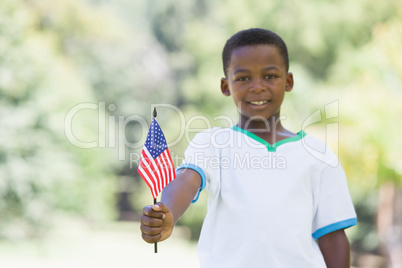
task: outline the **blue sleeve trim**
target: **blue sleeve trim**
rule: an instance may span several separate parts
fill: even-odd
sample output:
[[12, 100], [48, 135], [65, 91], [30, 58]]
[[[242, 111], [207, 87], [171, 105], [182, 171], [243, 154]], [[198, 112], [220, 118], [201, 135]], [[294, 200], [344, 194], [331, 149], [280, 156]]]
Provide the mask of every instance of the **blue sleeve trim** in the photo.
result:
[[321, 228], [314, 232], [312, 235], [314, 239], [317, 239], [327, 234], [341, 229], [345, 229], [355, 225], [357, 224], [357, 218], [352, 218], [348, 219], [331, 224]]
[[175, 170], [177, 171], [181, 169], [191, 169], [197, 172], [200, 176], [202, 181], [201, 186], [198, 192], [194, 198], [192, 202], [193, 203], [195, 203], [198, 199], [202, 190], [205, 188], [206, 184], [206, 178], [205, 174], [201, 168], [193, 164], [189, 163], [185, 163], [181, 165]]

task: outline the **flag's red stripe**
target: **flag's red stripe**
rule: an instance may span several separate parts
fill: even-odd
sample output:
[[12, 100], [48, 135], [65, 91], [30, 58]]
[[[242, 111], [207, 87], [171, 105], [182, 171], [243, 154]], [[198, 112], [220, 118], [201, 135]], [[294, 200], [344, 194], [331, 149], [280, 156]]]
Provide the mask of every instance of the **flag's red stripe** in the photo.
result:
[[165, 186], [175, 178], [175, 172], [173, 163], [168, 148], [164, 151], [155, 159], [153, 159], [146, 147], [145, 147], [142, 152], [140, 164], [138, 171], [139, 173], [144, 179], [151, 191], [153, 198], [156, 198]]
[[138, 170], [138, 172], [145, 181], [150, 189], [152, 194], [153, 198], [156, 198], [156, 194], [152, 184], [149, 177], [146, 173], [143, 172], [142, 168], [141, 166]]
[[164, 169], [163, 158], [162, 154], [155, 159], [158, 165], [158, 169], [160, 174], [161, 174], [161, 177], [159, 178], [162, 190], [166, 185], [165, 183], [166, 179], [166, 175]]
[[[164, 188], [162, 175], [160, 178], [159, 176], [159, 182], [162, 189]], [[161, 175], [162, 170], [161, 167], [162, 166], [158, 164], [157, 169], [158, 167], [158, 173], [159, 171]], [[159, 162], [159, 159], [158, 160]]]
[[167, 170], [169, 173], [169, 180], [170, 178], [169, 182], [173, 180], [174, 178], [172, 171], [172, 166], [173, 166], [172, 162], [172, 158], [170, 157], [169, 150], [165, 150], [166, 159], [170, 160], [168, 161], [166, 161]]
[[154, 179], [151, 173], [150, 174], [150, 169], [148, 169], [149, 163], [148, 165], [149, 161], [147, 156], [143, 151], [142, 154], [141, 159], [138, 171], [140, 174], [144, 179], [150, 189], [152, 194], [155, 199], [157, 195], [157, 194], [155, 190], [154, 183]]
[[165, 157], [165, 151], [161, 154], [161, 158], [162, 166], [161, 168], [164, 175], [163, 180], [164, 178], [163, 183], [164, 187], [166, 186], [169, 179], [169, 178], [166, 166], [167, 162], [166, 164], [167, 159]]
[[163, 187], [163, 188], [167, 185], [170, 180], [170, 174], [168, 168], [169, 167], [167, 162], [171, 160], [166, 158], [167, 155], [165, 154], [166, 150], [158, 157], [158, 159], [160, 164], [159, 169], [161, 173], [162, 175], [163, 173], [163, 180], [161, 180]]
[[147, 155], [150, 162], [151, 170], [152, 173], [154, 178], [155, 178], [155, 182], [154, 186], [156, 186], [157, 192], [158, 195], [161, 192], [162, 188], [160, 182], [160, 174], [158, 168], [158, 166], [155, 161], [152, 157], [148, 151], [149, 150], [143, 150], [146, 154]]
[[[165, 186], [175, 178], [175, 174], [174, 165], [168, 149], [164, 150], [155, 160], [146, 146], [150, 146], [150, 144], [146, 142], [142, 151], [140, 163], [138, 168], [138, 172], [147, 184], [150, 189], [152, 194], [155, 199]], [[162, 143], [163, 138], [159, 139], [164, 136], [163, 135], [162, 131], [157, 123], [155, 119], [152, 119], [152, 125], [155, 131], [154, 133], [157, 138], [151, 145], [151, 149], [157, 140], [157, 145], [165, 146], [167, 145], [165, 141]], [[149, 137], [153, 137], [151, 133], [148, 133], [147, 140]]]
[[174, 166], [170, 153], [168, 149], [166, 149], [165, 152], [166, 153], [169, 160], [169, 162], [168, 162], [170, 169], [169, 167], [170, 173], [170, 180], [169, 182], [173, 180], [176, 176]]
[[165, 163], [165, 171], [167, 175], [167, 179], [166, 184], [170, 183], [174, 178], [172, 176], [171, 169], [172, 164], [172, 160], [169, 154], [169, 152], [170, 151], [166, 150], [163, 152]]
[[166, 149], [163, 153], [164, 167], [164, 171], [166, 175], [165, 185], [167, 185], [171, 180], [171, 178], [169, 168], [169, 161], [171, 161], [171, 159], [169, 159], [167, 154], [166, 153], [167, 150]]
[[143, 158], [142, 167], [143, 171], [148, 177], [150, 179], [150, 183], [152, 187], [153, 192], [155, 196], [154, 199], [159, 193], [159, 191], [156, 186], [157, 185], [156, 183], [157, 179], [154, 172], [152, 170], [151, 161], [144, 151], [143, 152], [142, 156]]
[[155, 195], [154, 199], [160, 192], [160, 188], [158, 188], [158, 184], [157, 182], [158, 180], [156, 176], [157, 174], [153, 171], [155, 170], [155, 166], [153, 165], [153, 161], [152, 156], [150, 156], [148, 151], [145, 147], [144, 150], [142, 152], [142, 157], [143, 161], [141, 161], [141, 164], [143, 164], [143, 169], [145, 172], [151, 179], [152, 186], [154, 190]]

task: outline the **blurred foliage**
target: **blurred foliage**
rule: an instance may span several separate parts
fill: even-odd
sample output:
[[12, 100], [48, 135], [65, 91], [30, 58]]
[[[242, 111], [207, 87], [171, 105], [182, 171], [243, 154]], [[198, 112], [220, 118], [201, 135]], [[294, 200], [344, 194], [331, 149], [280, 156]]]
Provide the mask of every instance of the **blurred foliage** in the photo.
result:
[[[56, 35], [41, 30], [39, 14], [26, 2], [7, 1], [0, 2], [0, 107], [2, 116], [0, 120], [1, 131], [0, 146], [0, 209], [1, 213], [0, 230], [0, 237], [17, 238], [28, 236], [35, 236], [46, 230], [55, 211], [84, 215], [93, 220], [108, 218], [115, 213], [109, 205], [111, 197], [107, 190], [111, 186], [112, 167], [108, 153], [99, 154], [97, 150], [81, 150], [72, 146], [67, 142], [64, 132], [64, 119], [68, 110], [79, 102], [94, 101], [92, 88], [74, 67], [68, 58], [59, 51]], [[74, 123], [81, 134], [89, 138], [96, 129], [89, 118], [81, 118]]]
[[[399, 135], [402, 65], [400, 46], [402, 42], [402, 3], [396, 0], [378, 2], [373, 0], [339, 1], [281, 1], [207, 0], [185, 1], [157, 0], [153, 1], [105, 0], [80, 1], [20, 0], [2, 0], [0, 4], [0, 126], [0, 236], [10, 238], [39, 234], [53, 216], [59, 213], [77, 214], [93, 220], [118, 218], [116, 193], [129, 193], [128, 209], [137, 212], [151, 200], [148, 190], [136, 173], [136, 161], [130, 161], [130, 156], [141, 151], [142, 146], [124, 145], [130, 143], [142, 144], [147, 130], [138, 120], [127, 120], [133, 115], [140, 116], [149, 123], [151, 104], [168, 104], [178, 107], [185, 119], [183, 123], [178, 112], [167, 106], [158, 108], [158, 119], [169, 143], [178, 140], [169, 148], [177, 158], [178, 165], [189, 140], [182, 136], [184, 129], [209, 128], [207, 123], [193, 116], [205, 115], [213, 126], [230, 126], [236, 123], [236, 113], [230, 98], [220, 97], [219, 83], [222, 76], [221, 51], [227, 38], [239, 30], [254, 27], [268, 28], [280, 34], [288, 45], [295, 82], [295, 89], [287, 95], [282, 111], [285, 116], [284, 125], [297, 132], [312, 113], [335, 101], [339, 102], [339, 141], [332, 146], [339, 147], [339, 156], [348, 176], [360, 223], [351, 234], [355, 250], [374, 251], [379, 247], [374, 224], [377, 190], [385, 181], [402, 184], [402, 142]], [[196, 239], [207, 207], [205, 193], [197, 204], [193, 205], [179, 222], [190, 227]], [[82, 149], [73, 146], [65, 137], [65, 127], [71, 127], [80, 141], [98, 141], [98, 148]], [[94, 103], [97, 109], [78, 113], [71, 126], [63, 125], [69, 110], [81, 103]], [[306, 130], [319, 135], [325, 127], [325, 121]], [[100, 122], [101, 103], [105, 103], [105, 122]], [[230, 121], [217, 118], [224, 114]]]

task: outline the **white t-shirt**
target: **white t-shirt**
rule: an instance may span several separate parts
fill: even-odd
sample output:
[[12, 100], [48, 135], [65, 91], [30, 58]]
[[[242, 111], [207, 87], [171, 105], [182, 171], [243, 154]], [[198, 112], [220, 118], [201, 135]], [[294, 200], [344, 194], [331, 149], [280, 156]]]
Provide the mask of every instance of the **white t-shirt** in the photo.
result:
[[[207, 212], [203, 225], [197, 249], [202, 268], [271, 267], [292, 268], [296, 267], [321, 268], [326, 266], [316, 239], [328, 233], [355, 225], [357, 221], [356, 214], [349, 193], [345, 174], [336, 156], [325, 143], [301, 131], [295, 136], [271, 145], [252, 133], [235, 126], [231, 128], [215, 128], [198, 133], [189, 145], [185, 153], [185, 159], [178, 169], [189, 168], [198, 172], [203, 180], [200, 192], [205, 188], [209, 193]], [[198, 199], [199, 192], [194, 201]]]

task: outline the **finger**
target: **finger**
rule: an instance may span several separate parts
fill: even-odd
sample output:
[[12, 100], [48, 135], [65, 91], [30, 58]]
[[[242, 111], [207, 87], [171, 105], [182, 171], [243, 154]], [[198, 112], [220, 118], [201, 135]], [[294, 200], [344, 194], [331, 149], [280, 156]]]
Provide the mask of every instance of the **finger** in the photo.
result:
[[140, 218], [140, 221], [143, 225], [151, 227], [161, 227], [163, 223], [163, 220], [157, 218], [153, 218], [146, 216], [142, 215]]
[[159, 211], [165, 213], [169, 212], [170, 211], [168, 207], [164, 204], [160, 202], [158, 202], [152, 206], [152, 209], [155, 211]]
[[143, 210], [143, 214], [146, 215], [151, 211], [153, 210], [151, 205], [144, 207]]
[[157, 242], [161, 239], [161, 235], [160, 234], [158, 235], [153, 236], [149, 235], [143, 233], [142, 236], [143, 240], [149, 243], [153, 243]]
[[141, 225], [140, 228], [142, 233], [147, 235], [152, 236], [159, 235], [162, 231], [162, 227], [151, 227], [143, 225]]
[[164, 219], [165, 217], [165, 213], [160, 211], [156, 211], [151, 208], [153, 207], [148, 208], [150, 209], [145, 209], [144, 207], [143, 211], [143, 215], [148, 216], [153, 218]]

